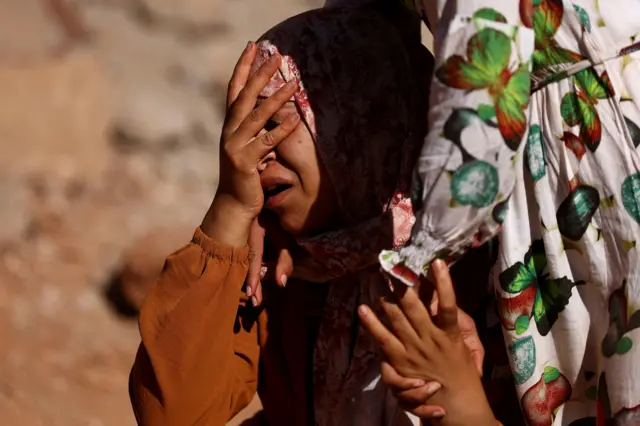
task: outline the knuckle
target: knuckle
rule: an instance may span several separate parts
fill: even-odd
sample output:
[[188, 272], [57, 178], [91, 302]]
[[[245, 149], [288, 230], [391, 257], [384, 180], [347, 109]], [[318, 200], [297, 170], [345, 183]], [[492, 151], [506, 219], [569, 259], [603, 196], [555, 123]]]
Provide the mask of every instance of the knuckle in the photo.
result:
[[260, 122], [262, 119], [262, 115], [260, 111], [260, 109], [256, 108], [249, 113], [249, 120], [255, 123]]
[[234, 154], [230, 154], [232, 155], [229, 155], [229, 160], [234, 169], [241, 170], [242, 170], [244, 165], [242, 159]]
[[227, 89], [228, 93], [232, 93], [233, 92], [237, 89], [238, 85], [234, 80], [232, 80], [228, 82]]
[[263, 141], [264, 145], [269, 146], [273, 146], [277, 143], [276, 138], [273, 132], [267, 132], [267, 133], [263, 135]]

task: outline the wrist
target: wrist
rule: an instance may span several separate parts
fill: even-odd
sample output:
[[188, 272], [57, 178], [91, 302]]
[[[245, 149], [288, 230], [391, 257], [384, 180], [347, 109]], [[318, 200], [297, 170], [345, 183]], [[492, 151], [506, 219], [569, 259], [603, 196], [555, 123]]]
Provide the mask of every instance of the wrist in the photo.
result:
[[250, 229], [255, 217], [244, 208], [224, 195], [216, 195], [201, 225], [201, 229], [206, 235], [220, 243], [239, 248], [247, 245]]

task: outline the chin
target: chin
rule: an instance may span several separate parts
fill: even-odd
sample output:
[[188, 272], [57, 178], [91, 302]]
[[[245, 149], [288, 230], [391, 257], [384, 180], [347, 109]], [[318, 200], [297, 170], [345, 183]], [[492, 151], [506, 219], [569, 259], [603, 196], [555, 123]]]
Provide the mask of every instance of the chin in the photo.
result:
[[305, 233], [304, 221], [292, 215], [286, 215], [279, 216], [279, 222], [282, 229], [289, 234], [295, 237], [299, 236]]

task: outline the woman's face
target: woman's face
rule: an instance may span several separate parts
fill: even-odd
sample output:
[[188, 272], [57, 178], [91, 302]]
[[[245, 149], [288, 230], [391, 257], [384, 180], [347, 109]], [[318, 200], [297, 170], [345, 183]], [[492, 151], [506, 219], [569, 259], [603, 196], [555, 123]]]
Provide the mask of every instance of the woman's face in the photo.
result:
[[[268, 155], [264, 157], [259, 166], [261, 183], [265, 193], [265, 207], [276, 214], [283, 229], [294, 236], [308, 236], [325, 230], [339, 218], [339, 203], [328, 173], [320, 159], [311, 134], [306, 125], [301, 120], [296, 129]], [[289, 101], [271, 119], [263, 131], [272, 130], [289, 115], [298, 112], [294, 101]]]

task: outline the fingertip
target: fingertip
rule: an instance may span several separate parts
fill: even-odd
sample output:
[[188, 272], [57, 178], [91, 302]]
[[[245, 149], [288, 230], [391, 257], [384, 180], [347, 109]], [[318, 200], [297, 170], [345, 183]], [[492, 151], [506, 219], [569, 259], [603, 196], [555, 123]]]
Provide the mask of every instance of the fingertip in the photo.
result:
[[424, 385], [425, 386], [425, 390], [429, 396], [431, 396], [438, 392], [442, 387], [441, 383], [435, 382], [431, 382]]
[[441, 259], [437, 259], [433, 261], [432, 266], [433, 267], [435, 272], [439, 275], [443, 273], [448, 270], [447, 264]]
[[424, 380], [420, 379], [412, 379], [411, 384], [412, 387], [415, 388], [420, 388], [426, 385], [426, 383]]
[[280, 282], [283, 288], [286, 287], [287, 282], [288, 278], [287, 275], [285, 275], [283, 274], [280, 279]]
[[369, 308], [365, 305], [360, 305], [358, 308], [358, 312], [360, 315], [360, 316], [364, 318], [365, 317], [370, 313]]
[[286, 118], [289, 124], [293, 124], [297, 123], [300, 119], [300, 117], [299, 113], [295, 112], [297, 113], [293, 113]]
[[248, 284], [246, 288], [246, 294], [248, 298], [251, 298], [252, 294], [253, 296], [253, 291], [251, 285]]

